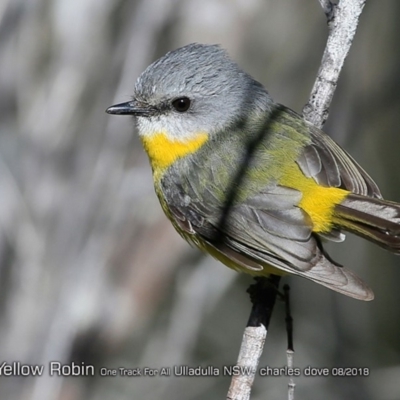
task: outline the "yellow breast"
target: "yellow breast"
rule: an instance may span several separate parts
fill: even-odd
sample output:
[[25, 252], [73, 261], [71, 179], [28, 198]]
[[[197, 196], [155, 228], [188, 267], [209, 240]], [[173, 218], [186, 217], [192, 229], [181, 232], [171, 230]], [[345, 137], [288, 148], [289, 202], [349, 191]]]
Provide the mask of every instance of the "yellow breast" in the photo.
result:
[[180, 141], [172, 138], [164, 132], [160, 132], [150, 135], [146, 135], [141, 137], [143, 145], [149, 157], [152, 168], [153, 169], [154, 179], [157, 180], [161, 177], [162, 173], [178, 159], [184, 157], [197, 151], [208, 139], [208, 135], [204, 132], [200, 132], [192, 136], [188, 139]]

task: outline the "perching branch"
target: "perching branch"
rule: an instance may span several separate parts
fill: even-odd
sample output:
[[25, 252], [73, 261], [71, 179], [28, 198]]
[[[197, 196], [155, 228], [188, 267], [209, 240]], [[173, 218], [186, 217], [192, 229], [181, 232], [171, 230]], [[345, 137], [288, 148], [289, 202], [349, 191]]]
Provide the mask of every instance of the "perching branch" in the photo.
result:
[[[321, 129], [328, 117], [330, 105], [336, 88], [338, 79], [345, 59], [348, 53], [354, 37], [360, 16], [366, 0], [341, 0], [337, 5], [328, 0], [319, 0], [327, 18], [329, 30], [327, 42], [318, 73], [308, 102], [303, 109], [303, 118]], [[269, 322], [275, 302], [279, 277], [271, 276], [268, 281], [276, 287], [265, 291], [266, 278], [261, 278], [253, 288], [258, 294], [265, 293], [261, 296], [252, 296], [253, 305], [249, 321], [244, 333], [237, 363], [238, 366], [250, 366], [252, 373], [233, 377], [227, 396], [227, 400], [250, 400], [250, 393], [266, 338]], [[291, 379], [289, 383], [289, 395], [294, 399], [294, 383]], [[293, 362], [293, 349], [288, 349], [288, 362], [291, 366]], [[260, 317], [260, 310], [264, 310], [266, 316]], [[261, 290], [260, 285], [265, 287]]]
[[303, 109], [303, 115], [305, 119], [320, 128], [325, 124], [329, 114], [329, 109], [342, 67], [353, 40], [361, 13], [365, 4], [366, 0], [342, 0], [337, 4], [333, 4], [328, 0], [319, 0], [328, 19], [329, 35], [315, 83], [312, 89], [309, 101]]
[[[290, 289], [289, 285], [285, 284], [283, 288], [284, 293], [284, 297], [286, 312], [286, 319], [285, 317], [287, 336], [288, 341], [287, 350], [287, 365], [288, 369], [294, 369], [294, 356], [293, 333], [293, 319], [291, 315], [290, 301], [290, 297], [289, 295]], [[288, 400], [294, 400], [294, 396], [295, 384], [292, 376], [290, 375], [288, 386]]]
[[272, 275], [268, 278], [260, 277], [256, 278], [256, 283], [250, 286], [248, 290], [253, 305], [247, 326], [244, 333], [237, 363], [239, 367], [243, 368], [243, 373], [240, 375], [233, 376], [226, 400], [248, 400], [255, 377], [267, 334], [267, 331], [278, 291], [280, 276]]

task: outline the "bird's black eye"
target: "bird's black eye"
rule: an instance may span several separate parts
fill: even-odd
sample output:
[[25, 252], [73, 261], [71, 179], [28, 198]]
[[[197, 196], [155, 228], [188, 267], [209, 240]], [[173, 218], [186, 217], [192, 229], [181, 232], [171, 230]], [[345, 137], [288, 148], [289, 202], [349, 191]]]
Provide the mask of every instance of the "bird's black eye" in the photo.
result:
[[181, 113], [186, 112], [189, 108], [191, 104], [191, 102], [189, 98], [185, 97], [181, 97], [172, 101], [172, 105], [176, 111], [181, 112]]

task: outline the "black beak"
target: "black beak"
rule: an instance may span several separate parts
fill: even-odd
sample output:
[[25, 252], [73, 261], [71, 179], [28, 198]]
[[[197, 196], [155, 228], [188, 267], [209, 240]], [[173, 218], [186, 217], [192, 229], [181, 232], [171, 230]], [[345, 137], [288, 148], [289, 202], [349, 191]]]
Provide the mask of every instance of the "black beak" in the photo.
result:
[[148, 106], [141, 104], [134, 100], [129, 102], [117, 104], [107, 108], [106, 112], [109, 114], [120, 115], [125, 115], [144, 116], [150, 114], [151, 112], [150, 108]]

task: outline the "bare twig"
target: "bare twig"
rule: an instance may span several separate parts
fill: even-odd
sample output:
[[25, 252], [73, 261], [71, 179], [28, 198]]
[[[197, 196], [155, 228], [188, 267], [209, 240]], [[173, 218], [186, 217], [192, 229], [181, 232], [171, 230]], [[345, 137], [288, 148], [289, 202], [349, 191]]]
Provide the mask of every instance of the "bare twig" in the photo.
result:
[[[327, 17], [329, 29], [329, 35], [317, 77], [311, 92], [310, 99], [303, 109], [304, 119], [321, 128], [329, 116], [329, 109], [342, 67], [353, 40], [361, 13], [366, 0], [341, 0], [337, 5], [328, 0], [319, 0], [322, 7]], [[251, 374], [243, 374], [233, 377], [227, 396], [227, 400], [248, 400], [258, 364], [266, 338], [268, 326], [276, 296], [276, 290], [269, 290], [270, 303], [266, 310], [266, 318], [262, 324], [259, 314], [260, 308], [257, 301], [265, 301], [260, 298], [252, 298], [253, 306], [248, 326], [245, 330], [239, 355], [237, 365], [242, 366], [250, 366]], [[293, 344], [291, 340], [288, 347], [287, 353], [288, 367], [293, 366]], [[289, 380], [289, 399], [294, 399], [294, 382]], [[258, 324], [250, 325], [250, 320], [258, 321]], [[257, 317], [252, 314], [257, 310]], [[279, 283], [279, 277], [275, 286]]]
[[342, 67], [351, 45], [357, 28], [359, 18], [366, 0], [342, 0], [336, 5], [326, 0], [319, 0], [327, 16], [329, 28], [329, 35], [321, 63], [317, 78], [312, 89], [309, 101], [303, 109], [303, 115], [305, 119], [320, 128], [325, 124], [329, 114], [329, 109]]
[[[293, 370], [294, 366], [294, 356], [293, 333], [293, 319], [291, 315], [290, 303], [290, 299], [289, 292], [290, 294], [290, 289], [289, 285], [285, 284], [283, 288], [284, 292], [284, 297], [286, 312], [286, 319], [285, 317], [288, 342], [287, 353], [287, 364], [288, 370]], [[288, 400], [294, 400], [294, 396], [295, 384], [292, 375], [289, 375], [288, 392]]]
[[241, 369], [241, 374], [233, 376], [226, 400], [249, 400], [252, 386], [254, 380], [266, 337], [269, 324], [278, 291], [280, 276], [271, 275], [269, 278], [256, 278], [256, 282], [248, 289], [253, 305], [249, 320], [243, 336], [242, 342], [237, 364]]
[[[294, 400], [294, 393], [296, 384], [294, 382], [293, 376], [289, 374], [288, 393], [288, 400]], [[288, 348], [287, 351], [287, 363], [288, 371], [293, 371], [294, 367], [294, 350], [292, 350]]]

